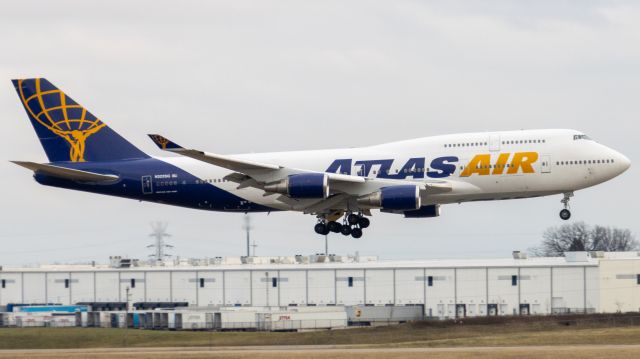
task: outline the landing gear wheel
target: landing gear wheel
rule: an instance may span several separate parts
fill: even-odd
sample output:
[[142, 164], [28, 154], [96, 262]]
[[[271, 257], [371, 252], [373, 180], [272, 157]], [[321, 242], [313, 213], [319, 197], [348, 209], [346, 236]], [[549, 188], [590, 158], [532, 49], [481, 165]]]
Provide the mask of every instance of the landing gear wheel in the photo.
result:
[[318, 234], [322, 235], [326, 235], [329, 233], [329, 229], [327, 225], [323, 223], [317, 223], [314, 227], [315, 232]]
[[342, 228], [342, 226], [340, 223], [333, 221], [329, 221], [331, 222], [328, 222], [327, 226], [329, 230], [330, 231], [336, 233], [340, 233]]
[[340, 232], [345, 236], [347, 236], [351, 235], [352, 231], [351, 227], [347, 225], [343, 225]]
[[560, 211], [560, 218], [563, 220], [567, 220], [571, 217], [571, 213], [569, 209], [569, 204], [570, 198], [574, 196], [573, 192], [565, 192], [563, 198], [561, 201], [564, 207], [564, 209]]
[[358, 222], [360, 217], [357, 215], [352, 213], [347, 216], [347, 221], [349, 225], [356, 225]]
[[356, 228], [351, 229], [351, 235], [352, 237], [357, 239], [362, 237], [362, 231], [361, 229], [356, 227]]
[[370, 223], [370, 221], [368, 218], [364, 217], [360, 217], [358, 220], [358, 225], [359, 223], [360, 228], [365, 228], [369, 227]]

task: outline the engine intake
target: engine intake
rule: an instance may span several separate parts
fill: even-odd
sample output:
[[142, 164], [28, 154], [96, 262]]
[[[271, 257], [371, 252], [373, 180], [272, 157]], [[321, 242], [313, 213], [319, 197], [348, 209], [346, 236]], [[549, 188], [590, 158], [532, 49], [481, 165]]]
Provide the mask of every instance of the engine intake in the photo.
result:
[[421, 208], [421, 200], [418, 186], [410, 185], [400, 185], [396, 186], [384, 187], [378, 191], [362, 197], [358, 198], [357, 202], [361, 205], [380, 208], [387, 210], [415, 210]]
[[293, 198], [327, 198], [330, 192], [327, 175], [322, 173], [303, 173], [290, 175], [286, 178], [277, 182], [268, 184], [264, 186], [264, 191], [283, 194]]

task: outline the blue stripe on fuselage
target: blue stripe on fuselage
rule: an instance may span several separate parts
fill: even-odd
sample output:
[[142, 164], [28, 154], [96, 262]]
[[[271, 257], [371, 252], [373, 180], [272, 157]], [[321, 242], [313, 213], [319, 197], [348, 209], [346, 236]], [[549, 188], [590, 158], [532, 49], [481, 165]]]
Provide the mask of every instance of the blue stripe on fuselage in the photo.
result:
[[[248, 212], [262, 212], [277, 211], [277, 209], [264, 206], [248, 201], [219, 188], [210, 183], [206, 183], [197, 177], [175, 166], [160, 160], [152, 158], [145, 159], [105, 162], [57, 162], [53, 165], [98, 173], [119, 175], [120, 179], [114, 182], [102, 183], [82, 183], [40, 174], [34, 176], [38, 183], [45, 185], [121, 197], [139, 200], [199, 209], [219, 211]], [[149, 178], [152, 182], [152, 188], [146, 187], [147, 194], [143, 193], [143, 177]]]

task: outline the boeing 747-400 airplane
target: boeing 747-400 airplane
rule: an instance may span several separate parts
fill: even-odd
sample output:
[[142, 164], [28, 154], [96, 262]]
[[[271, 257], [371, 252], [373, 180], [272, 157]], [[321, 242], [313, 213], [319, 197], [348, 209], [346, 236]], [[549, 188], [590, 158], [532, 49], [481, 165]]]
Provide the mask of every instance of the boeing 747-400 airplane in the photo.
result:
[[575, 191], [602, 183], [619, 175], [629, 168], [631, 162], [624, 155], [591, 139], [580, 131], [559, 129], [530, 130], [442, 135], [356, 148], [230, 155], [223, 155], [182, 147], [160, 135], [149, 135], [159, 148], [181, 156], [167, 157], [150, 156], [134, 146], [44, 78], [12, 80], [16, 90], [48, 158], [50, 163], [13, 162], [34, 171], [35, 181], [45, 185], [205, 210], [239, 212], [296, 211], [316, 216], [315, 232], [323, 235], [333, 232], [358, 238], [369, 225], [372, 210], [400, 214], [411, 219], [440, 216], [440, 205], [452, 203], [525, 198], [563, 194], [560, 216], [564, 221], [570, 218], [569, 201]]

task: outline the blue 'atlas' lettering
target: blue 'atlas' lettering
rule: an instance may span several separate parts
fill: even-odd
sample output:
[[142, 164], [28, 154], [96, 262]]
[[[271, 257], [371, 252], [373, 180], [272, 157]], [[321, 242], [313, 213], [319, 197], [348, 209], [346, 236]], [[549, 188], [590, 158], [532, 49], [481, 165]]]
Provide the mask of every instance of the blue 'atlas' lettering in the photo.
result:
[[337, 159], [329, 166], [325, 172], [330, 173], [335, 173], [351, 175], [352, 159]]
[[410, 158], [404, 166], [395, 174], [391, 174], [387, 172], [381, 172], [378, 178], [402, 179], [406, 179], [409, 175], [415, 179], [418, 178], [424, 178], [425, 158]]
[[449, 162], [457, 162], [459, 161], [458, 157], [454, 156], [446, 156], [434, 159], [431, 163], [430, 167], [437, 171], [429, 171], [427, 174], [428, 177], [433, 178], [442, 178], [447, 177], [451, 175], [455, 172], [457, 166]]
[[380, 175], [387, 173], [389, 173], [394, 159], [386, 159], [384, 160], [363, 160], [355, 162], [355, 166], [361, 166], [361, 168], [357, 174], [361, 176], [368, 177], [374, 165], [380, 165], [378, 172]]
[[[391, 169], [394, 159], [370, 160], [360, 160], [355, 162], [355, 166], [360, 166], [356, 175], [361, 176], [368, 177], [371, 173], [374, 166], [379, 166], [376, 176], [377, 178], [396, 179], [405, 179], [409, 177], [416, 179], [426, 178], [425, 177], [425, 157], [410, 158], [396, 173], [392, 173]], [[446, 156], [433, 159], [430, 165], [430, 169], [426, 174], [430, 178], [443, 178], [451, 176], [455, 171], [457, 166], [455, 163], [459, 161], [458, 157], [454, 156]], [[351, 175], [353, 159], [335, 159], [325, 172]]]

